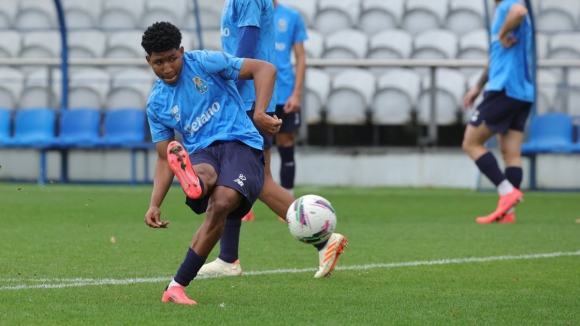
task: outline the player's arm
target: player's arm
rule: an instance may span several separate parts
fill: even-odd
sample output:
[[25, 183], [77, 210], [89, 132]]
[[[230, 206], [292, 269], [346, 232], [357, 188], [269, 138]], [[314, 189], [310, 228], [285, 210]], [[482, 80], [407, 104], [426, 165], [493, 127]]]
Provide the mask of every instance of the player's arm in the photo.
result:
[[306, 70], [306, 56], [303, 42], [293, 44], [293, 50], [295, 55], [296, 61], [296, 67], [294, 87], [292, 94], [284, 106], [284, 110], [286, 113], [297, 112], [300, 110], [302, 90], [303, 88]]
[[250, 59], [245, 59], [241, 67], [238, 78], [241, 79], [253, 79], [254, 83], [256, 98], [255, 104], [254, 121], [263, 131], [270, 135], [277, 133], [279, 131], [282, 121], [275, 116], [271, 117], [265, 113], [271, 100], [275, 84], [277, 71], [275, 66], [265, 61]]
[[480, 94], [488, 81], [489, 67], [489, 60], [483, 72], [475, 86], [474, 86], [468, 91], [463, 100], [463, 107], [467, 109], [473, 107], [474, 103], [476, 99]]
[[174, 174], [170, 168], [167, 159], [167, 148], [169, 143], [174, 140], [174, 137], [156, 143], [156, 147], [158, 154], [154, 175], [154, 182], [149, 209], [145, 217], [145, 221], [148, 226], [155, 228], [166, 228], [169, 222], [169, 221], [161, 221], [161, 213], [159, 208], [161, 205], [169, 189], [174, 178]]
[[520, 26], [523, 21], [528, 13], [526, 6], [518, 3], [511, 6], [506, 18], [498, 34], [498, 36], [502, 45], [507, 48], [511, 47], [513, 44], [517, 43], [517, 40], [510, 32]]

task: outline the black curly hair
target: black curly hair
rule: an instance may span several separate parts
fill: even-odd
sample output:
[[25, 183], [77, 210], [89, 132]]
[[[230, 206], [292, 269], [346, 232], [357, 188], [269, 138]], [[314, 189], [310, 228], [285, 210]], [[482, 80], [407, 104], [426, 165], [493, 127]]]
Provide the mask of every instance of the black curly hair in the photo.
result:
[[180, 48], [182, 36], [180, 30], [172, 24], [168, 22], [156, 22], [147, 28], [143, 35], [141, 45], [149, 56], [154, 52], [165, 52], [174, 49], [178, 49]]

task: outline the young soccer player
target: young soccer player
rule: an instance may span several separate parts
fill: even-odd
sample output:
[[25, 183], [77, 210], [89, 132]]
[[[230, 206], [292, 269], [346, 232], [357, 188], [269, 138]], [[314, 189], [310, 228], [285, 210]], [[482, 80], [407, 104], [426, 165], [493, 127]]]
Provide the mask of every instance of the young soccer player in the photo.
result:
[[[262, 189], [264, 179], [263, 140], [245, 111], [242, 100], [234, 83], [238, 79], [254, 79], [256, 96], [254, 122], [270, 136], [280, 129], [281, 121], [265, 114], [274, 89], [276, 74], [276, 67], [264, 61], [237, 58], [225, 53], [209, 51], [195, 51], [184, 53], [179, 29], [167, 22], [159, 22], [150, 26], [142, 36], [142, 45], [147, 54], [146, 60], [159, 78], [152, 90], [147, 105], [147, 114], [153, 140], [156, 144], [158, 158], [155, 169], [154, 185], [149, 209], [145, 216], [145, 223], [152, 228], [166, 228], [169, 222], [161, 219], [160, 207], [176, 174], [187, 196], [186, 203], [196, 214], [206, 213], [205, 220], [195, 234], [183, 262], [162, 297], [162, 301], [193, 305], [197, 303], [188, 298], [183, 290], [195, 277], [213, 248], [219, 240], [227, 220], [240, 220], [251, 208]], [[183, 145], [174, 141], [174, 129], [183, 134]]]
[[[222, 47], [225, 52], [234, 54], [238, 57], [256, 58], [275, 64], [275, 42], [274, 5], [272, 0], [225, 0], [222, 16]], [[204, 265], [198, 275], [241, 275], [242, 271], [238, 258], [241, 221], [232, 219], [227, 221], [224, 232], [220, 241], [220, 254], [216, 260]], [[266, 161], [265, 170], [264, 186], [259, 198], [263, 202], [275, 213], [279, 216], [285, 216], [288, 209], [294, 200], [293, 196], [274, 181], [270, 168], [270, 155], [272, 144], [272, 136], [262, 133], [264, 140], [264, 149]], [[347, 242], [346, 237], [335, 232], [326, 242], [316, 245], [319, 257], [319, 268], [314, 277], [319, 278], [329, 276], [333, 269]], [[237, 85], [249, 117], [255, 114], [253, 108], [255, 97], [253, 90], [254, 84], [250, 81], [240, 81]], [[276, 103], [276, 93], [267, 109], [270, 114], [274, 114]]]
[[[276, 143], [281, 160], [280, 174], [281, 186], [293, 194], [296, 166], [294, 156], [295, 137], [301, 122], [300, 108], [301, 104], [301, 96], [306, 70], [306, 57], [304, 47], [304, 43], [307, 39], [305, 24], [299, 12], [283, 5], [279, 4], [274, 0], [275, 11], [276, 39], [275, 47], [276, 51], [277, 83], [277, 95], [276, 116], [283, 121], [280, 132], [276, 134]], [[296, 62], [296, 75], [291, 63], [291, 54], [293, 50]]]
[[[528, 11], [523, 1], [515, 0], [496, 1], [495, 17], [491, 29], [490, 61], [479, 81], [465, 96], [462, 104], [467, 108], [472, 107], [475, 100], [486, 85], [483, 101], [474, 112], [466, 129], [462, 146], [465, 152], [474, 160], [480, 171], [494, 183], [500, 196], [499, 202], [495, 211], [489, 215], [477, 218], [476, 221], [483, 224], [495, 222], [504, 223], [515, 223], [515, 211], [514, 206], [523, 200], [523, 195], [519, 188], [522, 180], [521, 149], [524, 127], [535, 96], [535, 91], [531, 73], [532, 30]], [[485, 148], [484, 144], [493, 134], [497, 134], [506, 169], [502, 172], [492, 153]]]

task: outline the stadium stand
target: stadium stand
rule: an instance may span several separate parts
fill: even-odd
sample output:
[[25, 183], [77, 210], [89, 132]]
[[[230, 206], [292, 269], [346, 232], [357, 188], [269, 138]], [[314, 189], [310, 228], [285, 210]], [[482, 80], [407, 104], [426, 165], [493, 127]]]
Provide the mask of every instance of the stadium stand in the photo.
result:
[[144, 0], [125, 0], [121, 1], [115, 0], [103, 0], [102, 11], [100, 19], [100, 27], [107, 29], [134, 28], [138, 28], [140, 25], [142, 15], [145, 9]]
[[73, 30], [68, 33], [68, 45], [69, 57], [74, 58], [100, 58], [104, 57], [107, 45], [106, 35], [100, 31], [96, 30]]
[[144, 146], [145, 134], [145, 111], [139, 108], [134, 109], [125, 109], [107, 112], [105, 115], [104, 124], [104, 136], [98, 140], [97, 145], [109, 147], [126, 147], [128, 148], [140, 146]]
[[155, 79], [150, 72], [139, 68], [130, 68], [121, 70], [112, 77], [112, 87], [107, 99], [107, 109], [112, 110], [127, 108], [138, 108], [145, 109], [147, 100]]
[[12, 27], [18, 11], [18, 3], [15, 1], [0, 1], [0, 28], [7, 28]]
[[5, 108], [0, 108], [0, 146], [3, 146], [7, 145], [9, 138], [10, 140], [11, 130], [11, 121], [12, 123], [11, 115], [11, 111]]
[[563, 33], [557, 34], [552, 36], [549, 43], [549, 48], [548, 57], [552, 59], [580, 59], [580, 32], [575, 32], [577, 33], [571, 32], [573, 33]]
[[56, 29], [58, 26], [55, 7], [53, 2], [42, 0], [20, 0], [18, 3], [18, 12], [13, 26], [20, 29]]
[[94, 147], [99, 142], [101, 121], [101, 116], [99, 111], [95, 109], [80, 109], [76, 110], [67, 110], [62, 112], [59, 120], [60, 134], [55, 141], [56, 146], [63, 147], [74, 147], [79, 148]]
[[547, 69], [539, 69], [537, 73], [538, 75], [538, 90], [536, 106], [538, 114], [543, 114], [555, 110], [555, 105], [557, 93], [557, 85], [559, 81], [559, 77], [551, 71]]
[[14, 68], [8, 67], [0, 67], [0, 107], [7, 109], [14, 109], [18, 107], [21, 96], [23, 91], [24, 85], [24, 75], [21, 71]]
[[366, 0], [362, 2], [362, 11], [359, 18], [358, 27], [368, 35], [371, 36], [382, 31], [396, 28], [400, 25], [404, 10], [405, 0], [393, 0], [389, 1], [379, 0]]
[[106, 70], [98, 68], [85, 68], [71, 73], [69, 95], [69, 109], [88, 108], [92, 108], [101, 109], [105, 107], [107, 96], [110, 90], [110, 82], [111, 78], [109, 74]]
[[432, 30], [426, 31], [416, 36], [414, 40], [414, 51], [411, 58], [430, 59], [449, 59], [457, 57], [458, 50], [457, 45], [458, 43], [457, 36], [448, 30], [438, 29], [440, 30]]
[[313, 27], [317, 9], [317, 2], [310, 0], [280, 0], [279, 2], [283, 4], [294, 8], [298, 10], [301, 14], [305, 22], [309, 27]]
[[351, 28], [357, 24], [359, 13], [360, 15], [360, 4], [358, 0], [318, 0], [318, 11], [315, 19], [314, 26], [318, 31], [324, 35], [327, 35], [339, 30]]
[[310, 29], [307, 31], [308, 39], [304, 42], [304, 46], [306, 54], [308, 58], [320, 58], [324, 51], [324, 38], [321, 34], [314, 30]]
[[568, 153], [572, 151], [573, 141], [573, 123], [572, 119], [569, 115], [561, 113], [546, 113], [548, 114], [538, 115], [532, 117], [530, 128], [530, 140], [522, 145], [522, 154], [529, 155], [534, 155], [540, 153]]
[[4, 143], [8, 146], [15, 147], [23, 147], [44, 148], [53, 146], [55, 143], [55, 122], [56, 114], [52, 109], [46, 108], [35, 108], [37, 109], [23, 110], [17, 110], [14, 122], [14, 135]]
[[18, 57], [21, 47], [21, 34], [15, 31], [9, 30], [0, 31], [0, 57]]
[[308, 68], [305, 79], [305, 93], [304, 97], [306, 121], [310, 124], [315, 124], [321, 122], [321, 115], [325, 108], [326, 99], [327, 99], [330, 92], [330, 76], [323, 70], [315, 68]]
[[39, 31], [37, 32], [32, 32], [24, 33], [22, 39], [22, 47], [19, 56], [26, 58], [55, 58], [60, 56], [61, 52], [61, 38], [58, 32], [54, 31]]
[[403, 18], [402, 27], [413, 35], [417, 35], [423, 32], [430, 30], [438, 29], [442, 27], [448, 11], [448, 5], [447, 0], [407, 0], [405, 13]]
[[372, 112], [372, 123], [382, 125], [393, 125], [406, 124], [411, 121], [411, 115], [417, 104], [416, 100], [419, 97], [421, 85], [421, 78], [417, 73], [411, 70], [401, 69], [396, 69], [388, 72], [378, 78], [377, 87], [377, 92], [374, 96], [371, 108]]
[[86, 28], [97, 28], [100, 24], [100, 18], [102, 10], [101, 2], [93, 0], [63, 0], [63, 6], [65, 13], [67, 26], [69, 29]]
[[[442, 68], [437, 69], [435, 87], [437, 94], [437, 98], [435, 106], [436, 110], [435, 120], [438, 125], [449, 125], [457, 122], [457, 118], [460, 111], [461, 102], [466, 90], [466, 81], [464, 76], [457, 70]], [[418, 105], [418, 122], [421, 124], [428, 124], [430, 120], [430, 91], [431, 79], [429, 74], [423, 78], [422, 87], [422, 91], [419, 96]]]
[[49, 69], [45, 67], [36, 67], [27, 74], [24, 83], [24, 88], [19, 103], [19, 107], [22, 109], [44, 107], [52, 108], [55, 109], [60, 107], [62, 73], [60, 69], [53, 69], [49, 71]]
[[322, 57], [325, 58], [343, 59], [352, 58], [364, 58], [368, 50], [368, 38], [366, 34], [358, 30], [352, 29], [344, 29], [328, 35], [325, 40], [325, 50]]
[[174, 0], [170, 1], [162, 0], [146, 0], [145, 5], [145, 9], [139, 26], [143, 29], [158, 21], [166, 21], [175, 22], [175, 24], [181, 25], [184, 18], [184, 12], [183, 8], [187, 8], [187, 3], [191, 3], [191, 1], [183, 0]]
[[445, 27], [453, 32], [460, 37], [473, 31], [481, 29], [485, 27], [484, 21], [485, 13], [484, 5], [482, 1], [464, 0], [450, 0], [449, 5], [449, 11], [446, 21]]
[[364, 124], [367, 120], [367, 113], [372, 101], [372, 97], [375, 91], [375, 76], [367, 70], [361, 69], [347, 69], [337, 74], [331, 82], [331, 91], [328, 97], [327, 108], [327, 114], [326, 121], [332, 124]]
[[571, 115], [580, 117], [580, 106], [577, 104], [580, 103], [580, 69], [570, 69], [568, 73], [568, 85], [566, 103], [567, 109], [567, 113]]
[[573, 30], [578, 27], [578, 18], [580, 11], [580, 1], [572, 0], [542, 0], [537, 2], [538, 15], [537, 24], [538, 29], [549, 32], [557, 32]]
[[107, 47], [105, 53], [105, 57], [110, 58], [135, 58], [144, 57], [145, 55], [144, 51], [141, 46], [141, 41], [143, 33], [144, 32], [135, 30], [135, 31], [112, 32], [107, 35]]

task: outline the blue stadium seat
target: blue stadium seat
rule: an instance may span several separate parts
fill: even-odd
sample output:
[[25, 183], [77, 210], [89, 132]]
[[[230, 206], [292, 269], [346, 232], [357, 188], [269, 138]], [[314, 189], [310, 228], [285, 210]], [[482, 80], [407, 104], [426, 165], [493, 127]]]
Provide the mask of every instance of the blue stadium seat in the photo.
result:
[[0, 146], [3, 146], [10, 139], [11, 125], [11, 114], [10, 110], [4, 108], [0, 108]]
[[26, 147], [41, 148], [52, 147], [55, 143], [55, 122], [56, 114], [52, 109], [46, 108], [36, 108], [34, 109], [20, 110], [16, 112], [15, 125], [15, 130], [14, 135], [7, 143], [7, 145], [15, 147]]
[[572, 118], [566, 114], [558, 113], [548, 113], [543, 115], [533, 116], [530, 128], [530, 138], [529, 142], [522, 145], [522, 154], [551, 153], [568, 153], [572, 151], [573, 143], [572, 144], [573, 123]]
[[104, 127], [105, 128], [104, 137], [100, 139], [99, 144], [101, 146], [112, 147], [139, 147], [144, 145], [145, 135], [145, 111], [140, 109], [120, 109], [118, 110], [110, 111], [106, 113]]
[[100, 112], [95, 109], [77, 109], [63, 111], [60, 118], [60, 134], [56, 141], [59, 146], [64, 147], [93, 147], [99, 142], [100, 120]]

